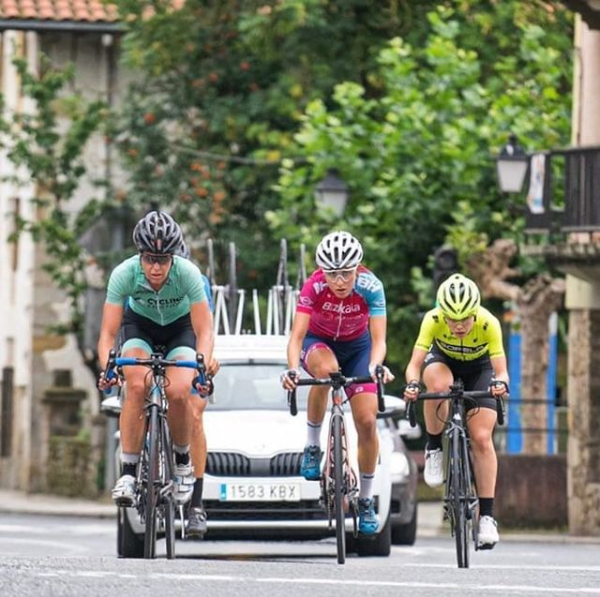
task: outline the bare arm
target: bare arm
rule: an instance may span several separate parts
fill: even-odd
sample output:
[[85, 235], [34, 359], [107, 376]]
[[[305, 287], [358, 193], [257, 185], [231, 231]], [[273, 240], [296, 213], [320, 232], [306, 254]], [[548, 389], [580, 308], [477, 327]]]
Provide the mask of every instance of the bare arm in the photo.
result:
[[103, 310], [102, 322], [100, 332], [98, 346], [98, 356], [99, 364], [101, 369], [105, 368], [110, 350], [114, 348], [121, 325], [123, 313], [123, 307], [120, 305], [105, 303]]
[[[409, 363], [406, 368], [405, 373], [405, 380], [408, 385], [411, 382], [420, 382], [421, 376], [421, 367], [428, 352], [420, 348], [414, 348]], [[406, 388], [403, 396], [408, 400], [415, 400], [418, 396], [418, 389], [410, 389]]]
[[210, 367], [212, 360], [212, 352], [214, 344], [213, 324], [212, 315], [209, 308], [208, 301], [203, 301], [198, 303], [193, 303], [190, 308], [190, 314], [192, 326], [196, 337], [196, 350], [204, 356], [207, 367]]
[[[507, 364], [507, 360], [505, 356], [499, 356], [491, 359], [491, 363], [494, 370], [494, 374], [495, 380], [505, 382], [508, 387], [509, 381], [509, 377]], [[503, 396], [506, 392], [506, 388], [500, 388], [492, 389], [492, 393], [497, 396]]]
[[377, 317], [371, 317], [369, 321], [369, 327], [372, 345], [370, 359], [370, 365], [382, 365], [385, 358], [387, 350], [386, 340], [387, 320], [386, 316], [379, 316]]
[[[310, 314], [296, 312], [291, 330], [287, 348], [288, 369], [299, 369], [300, 365], [300, 359], [302, 344], [308, 330], [310, 319]], [[282, 380], [284, 388], [290, 390], [294, 388], [295, 384], [286, 376]]]

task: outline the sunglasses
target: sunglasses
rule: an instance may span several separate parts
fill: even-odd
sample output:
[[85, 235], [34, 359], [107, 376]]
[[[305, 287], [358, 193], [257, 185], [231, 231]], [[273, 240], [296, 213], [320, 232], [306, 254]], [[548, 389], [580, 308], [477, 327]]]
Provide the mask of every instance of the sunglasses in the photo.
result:
[[345, 282], [350, 280], [356, 271], [356, 267], [351, 269], [343, 270], [335, 270], [325, 271], [324, 269], [324, 274], [327, 279], [335, 281], [340, 278]]
[[149, 265], [157, 264], [163, 266], [170, 264], [172, 260], [172, 255], [156, 255], [145, 253], [141, 253], [141, 260], [145, 263]]
[[453, 319], [446, 316], [444, 318], [447, 324], [450, 325], [460, 325], [458, 324], [464, 325], [468, 323], [473, 317], [472, 315], [462, 319]]

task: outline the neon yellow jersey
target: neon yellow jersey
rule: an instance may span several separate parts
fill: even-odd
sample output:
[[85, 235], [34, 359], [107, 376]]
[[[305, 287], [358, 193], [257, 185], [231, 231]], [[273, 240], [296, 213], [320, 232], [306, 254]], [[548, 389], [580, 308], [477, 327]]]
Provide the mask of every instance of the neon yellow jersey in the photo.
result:
[[489, 354], [490, 358], [505, 356], [502, 338], [502, 332], [499, 320], [485, 308], [480, 307], [477, 312], [472, 330], [464, 337], [459, 339], [453, 335], [442, 314], [438, 308], [433, 309], [426, 313], [421, 324], [419, 335], [414, 347], [429, 351], [434, 343], [442, 353], [451, 358], [462, 361], [470, 361]]

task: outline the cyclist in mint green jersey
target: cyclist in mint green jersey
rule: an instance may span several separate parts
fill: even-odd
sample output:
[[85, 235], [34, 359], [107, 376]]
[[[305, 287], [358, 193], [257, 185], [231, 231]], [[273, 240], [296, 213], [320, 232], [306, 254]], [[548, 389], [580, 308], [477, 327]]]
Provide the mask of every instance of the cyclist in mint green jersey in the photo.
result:
[[[123, 339], [122, 356], [148, 358], [158, 345], [164, 347], [166, 359], [195, 359], [197, 352], [203, 354], [209, 370], [212, 363], [213, 329], [210, 311], [199, 268], [176, 254], [183, 240], [180, 227], [168, 213], [153, 210], [139, 221], [134, 230], [133, 240], [140, 254], [125, 260], [113, 270], [109, 280], [98, 346], [99, 361], [103, 369], [121, 329]], [[113, 489], [113, 498], [119, 506], [132, 506], [135, 496], [135, 473], [144, 438], [144, 401], [147, 391], [146, 372], [143, 368], [127, 367], [124, 371], [127, 388], [127, 399], [123, 405], [120, 421], [121, 445], [121, 475]], [[190, 500], [194, 481], [189, 450], [192, 431], [192, 399], [189, 389], [195, 374], [193, 370], [182, 368], [168, 368], [166, 392], [169, 401], [168, 418], [175, 453], [176, 499], [182, 503]], [[101, 375], [97, 386], [102, 390], [112, 383]]]

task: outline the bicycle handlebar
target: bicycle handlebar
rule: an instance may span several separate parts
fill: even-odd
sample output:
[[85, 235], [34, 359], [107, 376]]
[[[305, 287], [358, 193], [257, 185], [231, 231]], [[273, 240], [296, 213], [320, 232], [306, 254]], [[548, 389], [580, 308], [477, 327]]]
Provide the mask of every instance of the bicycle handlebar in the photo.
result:
[[[328, 378], [311, 378], [299, 379], [295, 382], [297, 386], [319, 386], [328, 385], [335, 389], [341, 389], [356, 383], [373, 383], [372, 376], [362, 376], [346, 377], [340, 372], [332, 372]], [[385, 412], [385, 404], [383, 396], [383, 367], [378, 365], [375, 371], [377, 379], [378, 412]], [[287, 392], [287, 398], [291, 416], [296, 416], [298, 411], [296, 397], [296, 389]]]
[[[498, 425], [503, 425], [505, 416], [504, 409], [503, 397], [495, 396], [488, 390], [476, 390], [470, 391], [464, 390], [462, 384], [452, 384], [449, 391], [441, 392], [428, 392], [420, 393], [417, 399], [428, 400], [465, 400], [483, 398], [494, 398], [496, 402], [497, 419]], [[416, 415], [415, 411], [416, 405], [416, 401], [410, 401], [407, 407], [407, 414], [411, 427], [416, 427]]]
[[[188, 360], [165, 359], [159, 353], [153, 354], [150, 358], [128, 357], [117, 357], [114, 348], [109, 353], [107, 364], [105, 371], [105, 377], [108, 381], [118, 376], [116, 369], [120, 367], [129, 366], [166, 367], [177, 367], [193, 369], [197, 370], [198, 374], [192, 381], [192, 389], [199, 385], [208, 385], [210, 390], [207, 395], [211, 394], [213, 389], [213, 380], [206, 375], [206, 368], [203, 355], [198, 353], [195, 361]], [[104, 393], [110, 393], [110, 389], [105, 389]], [[204, 397], [202, 394], [198, 394]]]

